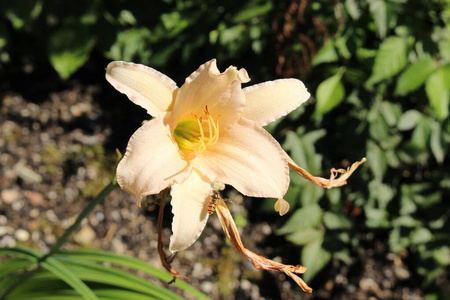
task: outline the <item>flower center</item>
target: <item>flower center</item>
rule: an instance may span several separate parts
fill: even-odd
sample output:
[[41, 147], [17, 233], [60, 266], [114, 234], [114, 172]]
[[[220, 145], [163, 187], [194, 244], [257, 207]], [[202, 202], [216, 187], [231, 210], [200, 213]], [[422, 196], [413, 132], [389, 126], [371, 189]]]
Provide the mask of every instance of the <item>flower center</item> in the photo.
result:
[[179, 122], [174, 130], [174, 138], [184, 159], [191, 160], [205, 151], [207, 147], [216, 143], [219, 137], [219, 117], [215, 121], [210, 114], [206, 105], [204, 112], [206, 114], [200, 117], [197, 114], [193, 113], [194, 118], [185, 119]]

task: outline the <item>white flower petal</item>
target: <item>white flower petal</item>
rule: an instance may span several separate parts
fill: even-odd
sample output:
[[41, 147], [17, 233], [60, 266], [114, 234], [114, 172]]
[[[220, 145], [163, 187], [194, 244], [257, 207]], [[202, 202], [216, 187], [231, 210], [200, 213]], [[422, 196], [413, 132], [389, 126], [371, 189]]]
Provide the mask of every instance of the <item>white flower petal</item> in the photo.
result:
[[242, 116], [255, 122], [262, 126], [266, 125], [287, 114], [298, 107], [310, 98], [310, 94], [300, 80], [294, 79], [282, 79], [278, 80], [270, 81], [244, 88], [243, 90], [246, 96], [246, 104]]
[[139, 202], [144, 196], [158, 193], [165, 188], [175, 183], [183, 182], [189, 175], [190, 171], [190, 167], [188, 163], [180, 157], [177, 146], [172, 140], [169, 127], [164, 120], [167, 114], [166, 112], [156, 118], [146, 123], [135, 132], [130, 139], [126, 152], [117, 169], [117, 180], [122, 189], [135, 195]]
[[165, 75], [149, 67], [143, 65], [119, 61], [115, 61], [108, 64], [106, 71], [106, 78], [117, 90], [126, 95], [134, 103], [146, 109], [149, 114], [153, 116], [157, 116], [161, 113], [167, 110], [171, 103], [173, 98], [173, 93], [177, 88], [176, 83], [171, 79]]
[[283, 151], [276, 140], [260, 126], [252, 121], [241, 118], [237, 123], [226, 131], [222, 133], [217, 143], [206, 150], [203, 154], [192, 161], [194, 167], [199, 169], [210, 180], [214, 182], [221, 182], [231, 185], [244, 195], [258, 197], [267, 197], [282, 198], [286, 192], [289, 184], [289, 172], [287, 160]]
[[170, 251], [173, 252], [184, 250], [191, 245], [197, 240], [206, 224], [208, 217], [207, 209], [212, 191], [211, 184], [203, 180], [197, 172], [193, 171], [187, 180], [180, 184], [173, 185], [171, 189], [171, 194], [172, 198], [171, 203], [174, 216], [172, 224], [172, 235], [170, 241]]
[[[231, 94], [240, 94], [235, 89], [241, 89], [240, 83], [249, 81], [247, 73], [244, 69], [237, 70], [235, 67], [229, 67], [225, 72], [221, 73], [217, 68], [215, 59], [204, 64], [196, 71], [188, 77], [183, 85], [178, 91], [177, 98], [173, 109], [175, 122], [181, 119], [192, 117], [192, 114], [203, 115], [206, 105], [212, 117], [216, 119], [219, 113], [222, 120], [227, 120], [229, 114], [238, 115], [230, 118], [235, 121], [240, 117], [245, 101], [244, 95], [237, 97], [230, 97]], [[233, 82], [237, 82], [235, 87], [230, 88]]]

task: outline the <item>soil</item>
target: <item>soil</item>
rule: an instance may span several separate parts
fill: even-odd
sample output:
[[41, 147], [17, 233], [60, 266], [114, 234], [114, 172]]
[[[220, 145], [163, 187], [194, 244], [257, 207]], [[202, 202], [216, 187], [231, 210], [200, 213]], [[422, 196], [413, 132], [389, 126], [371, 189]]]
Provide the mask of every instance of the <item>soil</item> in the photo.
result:
[[[16, 71], [1, 82], [0, 131], [0, 247], [27, 246], [46, 252], [89, 202], [111, 179], [116, 159], [115, 148], [124, 151], [128, 139], [147, 117], [144, 110], [134, 105], [107, 84], [100, 73], [86, 77], [82, 74], [67, 82], [62, 82], [49, 70], [44, 73]], [[309, 284], [314, 290], [313, 294], [306, 294], [289, 278], [279, 273], [256, 270], [226, 242], [216, 215], [211, 217], [200, 239], [192, 246], [178, 255], [172, 264], [176, 270], [189, 277], [193, 286], [215, 299], [424, 299], [423, 292], [416, 285], [402, 258], [388, 253], [385, 242], [369, 243], [365, 249], [351, 249], [354, 261], [348, 266], [335, 260]], [[157, 208], [148, 201], [149, 205], [136, 206], [134, 197], [120, 190], [115, 190], [88, 217], [64, 247], [65, 249], [82, 248], [106, 250], [135, 257], [162, 269], [157, 252]], [[241, 197], [232, 190], [227, 190], [223, 195], [233, 200], [230, 208], [242, 230], [242, 235], [245, 246], [260, 255], [294, 265], [300, 263], [300, 247], [289, 243], [275, 233], [274, 214], [263, 214], [253, 207], [256, 200]], [[166, 210], [163, 234], [167, 243], [170, 234], [170, 204]]]

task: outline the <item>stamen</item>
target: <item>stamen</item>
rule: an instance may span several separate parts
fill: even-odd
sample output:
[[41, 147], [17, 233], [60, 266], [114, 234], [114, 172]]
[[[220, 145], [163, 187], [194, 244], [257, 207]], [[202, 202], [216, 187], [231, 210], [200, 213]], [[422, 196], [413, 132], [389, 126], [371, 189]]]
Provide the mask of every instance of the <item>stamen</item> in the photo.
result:
[[[180, 150], [182, 156], [186, 159], [191, 159], [205, 151], [209, 146], [213, 145], [218, 141], [219, 135], [219, 122], [220, 114], [216, 120], [212, 117], [209, 112], [206, 105], [204, 111], [205, 116], [199, 116], [195, 113], [192, 113], [193, 118], [180, 121], [174, 131], [174, 136]], [[205, 123], [205, 122], [207, 123], [207, 128]]]

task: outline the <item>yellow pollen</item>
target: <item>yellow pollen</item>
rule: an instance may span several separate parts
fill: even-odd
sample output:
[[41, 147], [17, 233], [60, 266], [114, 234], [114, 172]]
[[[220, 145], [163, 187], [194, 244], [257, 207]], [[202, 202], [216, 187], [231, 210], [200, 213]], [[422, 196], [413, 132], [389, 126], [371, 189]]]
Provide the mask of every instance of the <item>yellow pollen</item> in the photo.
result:
[[200, 117], [196, 114], [192, 112], [193, 118], [185, 119], [179, 122], [174, 130], [174, 138], [178, 145], [181, 154], [184, 159], [190, 160], [203, 153], [209, 146], [213, 145], [218, 141], [219, 135], [219, 115], [215, 121], [209, 113], [207, 106], [206, 105], [204, 112], [205, 115]]

